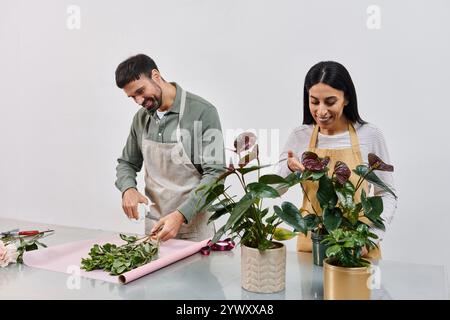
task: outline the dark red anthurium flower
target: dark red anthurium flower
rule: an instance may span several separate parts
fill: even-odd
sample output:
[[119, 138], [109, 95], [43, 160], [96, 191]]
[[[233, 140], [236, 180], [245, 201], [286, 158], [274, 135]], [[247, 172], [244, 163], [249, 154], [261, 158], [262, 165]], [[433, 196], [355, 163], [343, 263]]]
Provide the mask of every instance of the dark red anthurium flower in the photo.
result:
[[344, 185], [347, 182], [351, 175], [351, 172], [347, 165], [343, 162], [341, 161], [337, 161], [335, 165], [333, 174], [340, 185]]
[[327, 166], [331, 158], [327, 157], [326, 157], [322, 159], [318, 157], [318, 155], [313, 152], [307, 151], [302, 154], [301, 162], [305, 168], [307, 170], [313, 172], [319, 172], [324, 170]]
[[374, 170], [386, 171], [390, 172], [394, 171], [394, 167], [391, 165], [385, 163], [376, 155], [372, 153], [369, 153], [368, 155], [368, 159], [370, 167]]
[[251, 132], [245, 132], [243, 133], [242, 133], [236, 138], [234, 142], [235, 152], [238, 153], [248, 150], [256, 144], [257, 138], [255, 134]]

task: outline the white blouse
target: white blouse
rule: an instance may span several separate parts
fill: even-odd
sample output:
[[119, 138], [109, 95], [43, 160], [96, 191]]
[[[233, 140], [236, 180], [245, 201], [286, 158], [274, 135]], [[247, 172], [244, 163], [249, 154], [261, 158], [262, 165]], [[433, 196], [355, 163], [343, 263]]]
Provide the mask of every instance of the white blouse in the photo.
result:
[[[357, 124], [354, 125], [359, 140], [362, 157], [364, 162], [368, 164], [368, 154], [373, 153], [380, 157], [386, 164], [391, 164], [385, 140], [381, 131], [372, 124], [368, 123], [363, 125]], [[301, 125], [293, 130], [289, 137], [281, 154], [280, 159], [287, 158], [287, 154], [288, 150], [292, 150], [296, 156], [300, 159], [303, 152], [307, 151], [309, 147], [309, 143], [313, 130], [313, 125]], [[318, 134], [317, 148], [322, 149], [331, 149], [350, 148], [351, 146], [349, 131], [343, 133], [331, 135]], [[373, 194], [382, 197], [384, 210], [381, 216], [384, 220], [387, 231], [392, 220], [397, 206], [397, 200], [390, 194], [384, 191], [379, 187], [372, 185], [373, 190]], [[376, 171], [375, 174], [395, 192], [394, 180], [392, 172]], [[287, 159], [277, 164], [277, 171], [278, 175], [285, 177], [292, 172], [287, 165]], [[382, 240], [385, 232], [375, 229], [371, 231], [379, 236], [379, 240]]]

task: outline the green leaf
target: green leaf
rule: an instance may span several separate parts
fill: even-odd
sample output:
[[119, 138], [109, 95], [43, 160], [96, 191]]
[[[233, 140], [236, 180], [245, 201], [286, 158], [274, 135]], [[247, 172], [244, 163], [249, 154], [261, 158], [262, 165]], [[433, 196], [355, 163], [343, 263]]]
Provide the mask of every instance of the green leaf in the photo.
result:
[[364, 201], [362, 201], [362, 204], [365, 216], [369, 218], [371, 220], [377, 220], [380, 216], [383, 211], [383, 202], [381, 197], [379, 196], [375, 196], [366, 198], [364, 195]]
[[264, 210], [260, 211], [260, 215], [261, 219], [265, 217], [267, 214], [269, 210], [269, 208], [265, 208]]
[[255, 200], [252, 193], [247, 193], [235, 206], [233, 209], [227, 222], [226, 221], [225, 230], [226, 230], [230, 229], [242, 216], [247, 210], [251, 207]]
[[305, 181], [308, 180], [313, 181], [317, 181], [321, 179], [322, 177], [326, 175], [326, 171], [328, 170], [318, 172], [308, 171], [310, 170], [305, 170], [301, 175], [301, 181]]
[[361, 197], [361, 201], [364, 214], [378, 229], [385, 230], [385, 226], [383, 220], [380, 216], [383, 211], [383, 202], [381, 196], [366, 197], [366, 194], [364, 190], [362, 190]]
[[25, 246], [25, 251], [31, 251], [36, 250], [38, 249], [38, 245], [36, 243], [32, 243]]
[[353, 199], [355, 192], [355, 188], [351, 182], [347, 181], [342, 187], [338, 186], [336, 186], [335, 191], [338, 198], [343, 207], [349, 210], [353, 209], [355, 205], [354, 204]]
[[205, 199], [205, 205], [209, 204], [219, 197], [224, 192], [225, 188], [223, 184], [219, 184], [215, 186], [207, 193], [206, 201]]
[[262, 183], [256, 182], [252, 183], [247, 184], [248, 191], [253, 193], [255, 197], [262, 198], [275, 198], [279, 197], [279, 194], [277, 190], [272, 187]]
[[332, 257], [337, 255], [341, 250], [341, 246], [337, 245], [333, 245], [333, 246], [328, 247], [326, 251], [326, 256], [328, 257]]
[[122, 267], [117, 268], [116, 273], [119, 274], [123, 273], [126, 269], [127, 267], [124, 265], [120, 266]]
[[309, 214], [303, 217], [304, 222], [305, 220], [306, 227], [308, 230], [312, 230], [316, 228], [320, 223], [320, 218], [315, 214]]
[[353, 209], [351, 211], [349, 216], [349, 220], [352, 225], [356, 224], [358, 222], [359, 216], [360, 211], [361, 213], [362, 207], [362, 203], [360, 202], [361, 203], [357, 203]]
[[301, 179], [301, 173], [299, 172], [294, 172], [290, 174], [285, 178], [286, 184], [286, 186], [289, 187], [293, 186], [299, 183], [300, 183]]
[[278, 217], [278, 215], [274, 214], [272, 215], [266, 219], [266, 224], [270, 224], [270, 225], [274, 223], [274, 222]]
[[[216, 220], [225, 214], [229, 212], [229, 210], [225, 209], [221, 209], [223, 210], [217, 210], [213, 215], [212, 214], [208, 220], [208, 224]], [[233, 206], [230, 206], [230, 208], [233, 208]]]
[[[209, 207], [214, 201], [219, 199], [219, 198], [229, 187], [225, 188], [225, 187], [222, 183], [218, 183], [213, 185], [204, 192], [202, 196], [199, 197], [199, 200], [196, 205], [196, 210], [199, 211], [208, 210]], [[205, 201], [202, 203], [203, 199]]]
[[319, 181], [319, 186], [316, 197], [319, 202], [322, 209], [326, 207], [335, 207], [338, 199], [334, 189], [334, 186], [331, 179], [328, 176], [324, 175]]
[[[137, 237], [133, 236], [129, 236], [122, 234], [120, 234], [120, 238], [128, 243], [131, 243], [136, 241], [137, 239]], [[99, 248], [98, 244], [96, 248], [99, 249]]]
[[235, 203], [227, 199], [223, 199], [225, 200], [220, 200], [218, 203], [211, 205], [208, 207], [208, 211], [213, 212], [220, 210], [222, 210], [228, 208], [234, 204]]
[[237, 171], [243, 175], [244, 175], [250, 172], [264, 168], [272, 166], [270, 164], [268, 165], [257, 166], [253, 166], [246, 168], [237, 168], [236, 171]]
[[286, 223], [292, 227], [296, 230], [306, 234], [308, 230], [307, 231], [306, 222], [302, 218], [300, 214], [299, 210], [296, 206], [289, 202], [282, 202], [281, 208], [277, 206], [274, 207], [275, 214], [279, 217]]
[[264, 175], [259, 178], [259, 183], [266, 184], [276, 184], [280, 183], [287, 184], [288, 182], [287, 180], [282, 177], [278, 175], [272, 174], [267, 174], [269, 175]]
[[241, 217], [241, 220], [234, 224], [234, 225], [231, 229], [231, 233], [239, 233], [242, 231], [248, 230], [254, 226], [254, 223], [250, 221], [244, 221], [243, 217]]
[[277, 227], [273, 235], [273, 238], [278, 241], [290, 240], [291, 239], [297, 235], [297, 233], [290, 231], [284, 228], [278, 227]]
[[312, 181], [316, 181], [320, 179], [324, 176], [325, 176], [326, 172], [312, 172], [311, 177], [314, 180]]
[[218, 230], [217, 230], [214, 236], [211, 241], [214, 244], [218, 242], [221, 238], [225, 232], [225, 226], [223, 226]]
[[268, 249], [272, 248], [273, 245], [272, 242], [264, 238], [258, 243], [258, 249], [262, 251], [264, 251]]
[[47, 248], [47, 245], [39, 241], [35, 240], [35, 243], [38, 245], [43, 246], [41, 247]]
[[343, 246], [347, 248], [353, 248], [355, 245], [355, 241], [353, 240], [349, 240], [345, 242]]
[[340, 209], [338, 208], [331, 208], [331, 209], [327, 207], [327, 208], [324, 209], [323, 214], [323, 220], [325, 227], [326, 228], [328, 232], [332, 231], [338, 228], [340, 225], [342, 221], [342, 213]]
[[385, 184], [373, 171], [368, 174], [367, 173], [369, 172], [369, 168], [365, 165], [359, 165], [352, 171], [356, 174], [361, 177], [365, 177], [365, 180], [379, 187], [392, 195], [396, 198], [398, 198], [397, 197], [390, 187]]

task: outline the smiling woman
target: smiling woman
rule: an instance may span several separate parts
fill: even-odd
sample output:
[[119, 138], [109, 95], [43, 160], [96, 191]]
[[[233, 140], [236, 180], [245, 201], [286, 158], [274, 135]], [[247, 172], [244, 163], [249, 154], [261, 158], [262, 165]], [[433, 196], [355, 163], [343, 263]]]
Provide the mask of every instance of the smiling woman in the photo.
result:
[[[293, 130], [280, 157], [281, 161], [278, 167], [278, 174], [284, 177], [294, 171], [303, 171], [304, 168], [298, 157], [306, 151], [314, 152], [321, 158], [330, 157], [330, 168], [333, 168], [338, 161], [344, 162], [353, 168], [364, 163], [368, 163], [368, 154], [373, 153], [379, 155], [384, 161], [391, 163], [384, 138], [380, 130], [372, 124], [365, 122], [360, 116], [358, 110], [356, 91], [350, 75], [344, 66], [336, 62], [328, 61], [318, 63], [311, 68], [305, 77], [304, 92], [303, 124]], [[321, 214], [321, 208], [316, 199], [317, 185], [307, 183], [302, 183], [304, 194], [301, 210], [303, 216], [312, 213]], [[396, 199], [390, 194], [376, 186], [371, 186], [374, 194], [382, 197], [384, 209], [382, 217], [387, 228], [393, 217], [396, 207]], [[312, 243], [310, 235], [306, 237], [300, 234], [298, 238], [297, 251], [311, 251]], [[393, 176], [391, 172], [382, 172], [379, 177], [393, 189]], [[369, 258], [381, 258], [381, 253], [377, 248], [369, 252], [365, 252]], [[371, 230], [379, 236], [379, 241], [383, 239], [384, 232], [379, 230]], [[354, 184], [358, 178], [353, 173], [349, 179]], [[319, 241], [323, 235], [317, 234], [312, 239]], [[369, 193], [369, 185], [364, 185], [362, 189]], [[356, 194], [354, 199], [359, 202], [360, 194]]]

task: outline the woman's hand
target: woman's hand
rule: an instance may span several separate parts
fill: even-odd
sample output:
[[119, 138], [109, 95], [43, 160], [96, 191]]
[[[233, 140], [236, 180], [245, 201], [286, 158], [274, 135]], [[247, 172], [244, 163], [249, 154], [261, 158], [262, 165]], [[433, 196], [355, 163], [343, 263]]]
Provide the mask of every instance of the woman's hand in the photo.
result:
[[298, 171], [302, 172], [306, 169], [304, 167], [298, 159], [294, 154], [293, 151], [289, 150], [288, 152], [288, 156], [287, 163], [289, 169], [294, 172]]
[[367, 257], [368, 253], [368, 251], [366, 247], [367, 246], [365, 246], [361, 248], [361, 257]]

